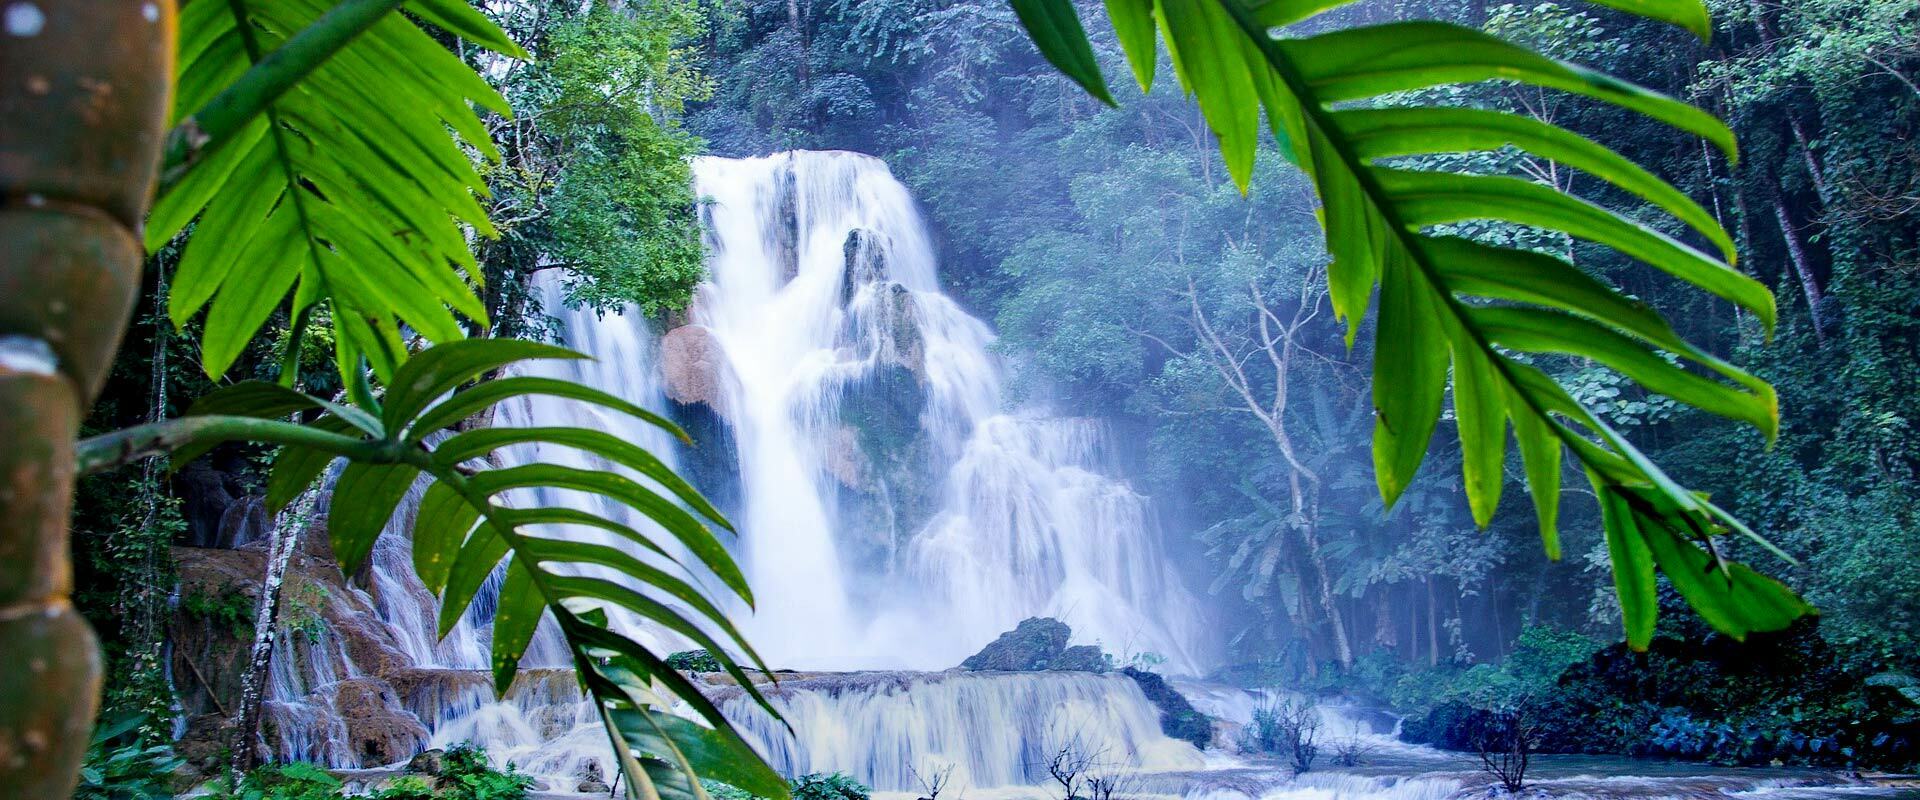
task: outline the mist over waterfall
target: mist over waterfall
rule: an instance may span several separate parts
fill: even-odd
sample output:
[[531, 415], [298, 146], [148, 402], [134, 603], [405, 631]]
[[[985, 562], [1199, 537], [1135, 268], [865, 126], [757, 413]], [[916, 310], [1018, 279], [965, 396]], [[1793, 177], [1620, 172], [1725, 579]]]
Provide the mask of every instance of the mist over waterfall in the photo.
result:
[[[1176, 670], [1197, 670], [1203, 649], [1195, 604], [1167, 566], [1147, 499], [1117, 477], [1098, 422], [1049, 416], [1045, 409], [1008, 406], [993, 332], [940, 291], [933, 247], [910, 194], [879, 159], [850, 152], [798, 152], [751, 159], [702, 158], [694, 166], [709, 250], [709, 274], [683, 324], [671, 328], [660, 341], [660, 367], [624, 353], [591, 355], [620, 358], [610, 390], [650, 385], [663, 368], [670, 397], [712, 411], [734, 445], [741, 555], [759, 603], [745, 626], [751, 640], [775, 666], [807, 669], [948, 668], [1026, 616], [1055, 616], [1071, 624], [1081, 640], [1118, 653], [1158, 653]], [[612, 316], [597, 324], [628, 325]]]

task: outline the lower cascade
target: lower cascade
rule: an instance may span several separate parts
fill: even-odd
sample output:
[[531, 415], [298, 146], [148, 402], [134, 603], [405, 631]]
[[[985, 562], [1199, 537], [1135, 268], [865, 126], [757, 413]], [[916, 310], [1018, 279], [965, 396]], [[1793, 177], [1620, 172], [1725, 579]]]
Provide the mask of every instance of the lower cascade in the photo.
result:
[[1048, 759], [1061, 753], [1137, 770], [1174, 771], [1201, 769], [1206, 762], [1192, 744], [1167, 738], [1161, 731], [1158, 712], [1129, 677], [1084, 672], [954, 673], [841, 673], [783, 679], [769, 697], [795, 731], [792, 736], [763, 713], [759, 713], [737, 688], [723, 694], [722, 708], [763, 748], [772, 766], [786, 775], [843, 771], [880, 791], [921, 791], [929, 776], [946, 775], [956, 788], [1025, 786], [1046, 781]]

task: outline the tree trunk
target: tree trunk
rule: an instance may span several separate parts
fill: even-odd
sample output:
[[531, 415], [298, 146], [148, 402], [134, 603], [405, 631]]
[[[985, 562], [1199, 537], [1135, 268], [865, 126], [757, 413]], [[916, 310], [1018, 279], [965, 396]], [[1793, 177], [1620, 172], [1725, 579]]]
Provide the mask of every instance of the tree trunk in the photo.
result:
[[1780, 228], [1789, 255], [1790, 265], [1797, 278], [1809, 308], [1810, 322], [1813, 328], [1817, 342], [1824, 343], [1827, 329], [1824, 313], [1824, 289], [1820, 283], [1806, 252], [1804, 241], [1792, 221], [1782, 198], [1777, 189], [1772, 192], [1771, 200], [1777, 224]]
[[240, 724], [236, 730], [229, 769], [235, 776], [261, 763], [261, 713], [277, 630], [281, 592], [292, 555], [298, 549], [300, 533], [306, 528], [318, 495], [317, 489], [309, 488], [292, 504], [276, 517], [270, 529], [266, 569], [254, 625], [254, 638], [250, 649], [247, 672], [243, 676], [241, 689]]
[[138, 235], [157, 169], [172, 72], [174, 17], [172, 0], [40, 0], [7, 4], [0, 48], [0, 250], [0, 453], [0, 648], [8, 667], [0, 685], [0, 786], [9, 797], [70, 798], [89, 737], [101, 685], [99, 647], [90, 629], [69, 603], [72, 579], [68, 540], [74, 477], [74, 444], [84, 411], [100, 390], [136, 299], [142, 253]]
[[1426, 586], [1427, 606], [1427, 633], [1429, 648], [1429, 667], [1437, 667], [1439, 660], [1439, 648], [1437, 610], [1437, 605], [1432, 578], [1428, 577], [1425, 582]]
[[1801, 120], [1790, 111], [1787, 115], [1790, 128], [1802, 156], [1804, 165], [1815, 188], [1824, 211], [1830, 203], [1830, 194], [1823, 167], [1819, 162], [1817, 154], [1812, 150], [1811, 141]]
[[1351, 668], [1354, 662], [1353, 650], [1341, 610], [1333, 594], [1327, 560], [1320, 546], [1312, 522], [1301, 526], [1300, 532], [1316, 575], [1316, 588], [1320, 607], [1329, 624], [1336, 657], [1343, 668]]

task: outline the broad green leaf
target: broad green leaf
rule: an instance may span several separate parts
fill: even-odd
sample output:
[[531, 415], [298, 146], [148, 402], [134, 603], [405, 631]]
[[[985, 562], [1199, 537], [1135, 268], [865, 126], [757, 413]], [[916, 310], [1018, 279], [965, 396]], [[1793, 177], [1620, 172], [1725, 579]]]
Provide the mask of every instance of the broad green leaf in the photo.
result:
[[435, 450], [435, 456], [450, 465], [483, 456], [499, 448], [516, 444], [535, 442], [562, 445], [600, 456], [614, 463], [627, 467], [656, 482], [701, 515], [730, 531], [733, 527], [702, 495], [658, 458], [639, 446], [603, 431], [583, 428], [555, 427], [533, 428], [481, 428], [461, 433], [442, 443]]
[[445, 589], [441, 594], [441, 607], [438, 622], [440, 635], [444, 637], [455, 627], [470, 605], [476, 593], [510, 550], [507, 540], [498, 533], [491, 521], [484, 521], [470, 533], [457, 554], [449, 571]]
[[1515, 114], [1476, 109], [1431, 107], [1415, 108], [1358, 109], [1336, 112], [1333, 117], [1342, 134], [1352, 142], [1358, 157], [1370, 159], [1440, 153], [1496, 150], [1509, 145], [1596, 176], [1665, 210], [1712, 241], [1730, 263], [1738, 256], [1732, 238], [1709, 212], [1680, 191], [1628, 159], [1592, 141], [1557, 126]]
[[1423, 237], [1417, 241], [1417, 249], [1454, 293], [1465, 296], [1544, 306], [1579, 315], [1637, 337], [1650, 344], [1678, 353], [1693, 350], [1652, 307], [1626, 296], [1565, 261], [1541, 253], [1488, 246], [1457, 237]]
[[416, 574], [428, 590], [438, 594], [445, 586], [461, 548], [478, 519], [479, 513], [446, 482], [434, 481], [425, 492], [419, 505], [412, 531], [412, 554]]
[[1782, 630], [1798, 618], [1817, 612], [1783, 585], [1756, 573], [1744, 565], [1720, 561], [1700, 547], [1683, 540], [1667, 525], [1643, 517], [1640, 526], [1654, 559], [1669, 580], [1695, 610], [1715, 628], [1743, 641], [1749, 633]]
[[1376, 414], [1373, 449], [1376, 478], [1383, 498], [1390, 507], [1408, 486], [1425, 455], [1439, 415], [1445, 389], [1448, 347], [1439, 307], [1410, 262], [1397, 258], [1387, 260], [1381, 283], [1379, 321], [1373, 373], [1394, 376], [1391, 380], [1374, 380], [1373, 397]]
[[[338, 456], [318, 449], [286, 446], [275, 456], [267, 483], [265, 498], [268, 513], [277, 514], [311, 486]], [[354, 430], [352, 424], [337, 416], [328, 415], [309, 423], [311, 427], [346, 435]]]
[[1510, 396], [1509, 402], [1514, 411], [1511, 416], [1515, 437], [1521, 452], [1526, 481], [1535, 506], [1538, 526], [1544, 550], [1550, 560], [1558, 561], [1563, 555], [1557, 528], [1563, 449], [1550, 423], [1526, 404], [1523, 397]]
[[547, 604], [540, 590], [535, 586], [531, 568], [523, 562], [523, 557], [516, 557], [509, 563], [506, 579], [500, 591], [493, 627], [492, 666], [496, 692], [504, 695], [517, 672], [519, 662], [530, 644]]
[[468, 480], [474, 490], [488, 496], [514, 489], [543, 487], [569, 489], [601, 495], [628, 505], [660, 525], [677, 539], [720, 579], [751, 603], [751, 591], [733, 559], [713, 533], [685, 510], [648, 489], [621, 475], [546, 464], [530, 464], [510, 468], [485, 471]]
[[[186, 416], [208, 416], [212, 415], [243, 416], [261, 419], [285, 418], [297, 413], [321, 407], [319, 399], [268, 382], [247, 381], [218, 389], [195, 400], [186, 412]], [[171, 468], [176, 470], [215, 448], [220, 442], [203, 440], [186, 443], [174, 449], [170, 455]]]
[[1150, 91], [1157, 65], [1156, 31], [1154, 19], [1154, 0], [1104, 0], [1105, 7], [1136, 80], [1143, 93]]
[[538, 342], [509, 339], [472, 339], [438, 345], [411, 357], [396, 373], [384, 401], [382, 420], [388, 430], [399, 430], [442, 395], [486, 372], [514, 362], [535, 359], [580, 359], [586, 357], [570, 350]]
[[1775, 315], [1774, 295], [1764, 284], [1676, 240], [1600, 207], [1536, 183], [1508, 177], [1377, 169], [1373, 171], [1404, 224], [1415, 227], [1479, 219], [1501, 220], [1551, 229], [1606, 245], [1752, 311], [1771, 329]]
[[1703, 42], [1709, 41], [1712, 34], [1711, 20], [1705, 4], [1696, 0], [1587, 0], [1593, 4], [1611, 8], [1654, 20], [1667, 22], [1683, 28], [1693, 33]]
[[751, 684], [750, 680], [723, 646], [699, 626], [688, 620], [677, 610], [646, 595], [619, 584], [594, 578], [550, 574], [547, 580], [555, 593], [565, 598], [580, 598], [604, 601], [628, 610], [683, 636], [714, 655], [728, 674], [742, 685]]
[[[1734, 137], [1720, 120], [1683, 102], [1455, 24], [1422, 21], [1340, 28], [1304, 38], [1275, 39], [1272, 30], [1346, 4], [1335, 0], [1160, 0], [1153, 12], [1184, 89], [1197, 98], [1236, 180], [1249, 168], [1256, 117], [1247, 90], [1264, 106], [1283, 152], [1307, 172], [1319, 194], [1329, 256], [1328, 285], [1336, 318], [1346, 323], [1350, 347], [1379, 287], [1375, 350], [1376, 474], [1384, 500], [1391, 504], [1411, 480], [1425, 453], [1451, 364], [1467, 491], [1477, 522], [1485, 525], [1496, 507], [1506, 419], [1513, 419], [1546, 553], [1557, 559], [1560, 459], [1569, 451], [1615, 506], [1630, 494], [1639, 511], [1614, 506], [1604, 514], [1631, 643], [1643, 647], [1652, 632], [1653, 561], [1634, 515], [1671, 530], [1733, 529], [1777, 552], [1751, 529], [1675, 481], [1546, 373], [1514, 355], [1527, 350], [1592, 358], [1683, 404], [1753, 423], [1770, 434], [1778, 423], [1773, 390], [1748, 372], [1682, 339], [1658, 313], [1575, 268], [1550, 256], [1425, 235], [1427, 226], [1486, 219], [1550, 229], [1608, 246], [1753, 312], [1770, 328], [1774, 315], [1772, 292], [1732, 267], [1637, 222], [1547, 186], [1502, 176], [1448, 174], [1381, 167], [1374, 160], [1512, 147], [1592, 174], [1672, 215], [1733, 261], [1732, 237], [1697, 203], [1641, 166], [1568, 130], [1521, 116], [1480, 109], [1425, 107], [1356, 108], [1354, 101], [1442, 85], [1498, 80], [1585, 95], [1698, 135], [1734, 157]], [[1704, 31], [1707, 23], [1698, 0], [1599, 0], [1601, 4]], [[1715, 612], [1708, 620], [1734, 634], [1742, 618]], [[1110, 8], [1110, 17], [1138, 17], [1141, 5]], [[1272, 558], [1244, 546], [1234, 562]], [[1736, 602], [1768, 603], [1779, 599], [1758, 591]], [[1802, 615], [1805, 607], [1775, 603], [1780, 616]], [[1138, 30], [1137, 19], [1119, 19], [1115, 27]]]
[[[631, 640], [600, 627], [576, 624], [564, 626], [569, 634], [569, 638], [585, 648], [603, 650], [606, 654], [633, 660], [639, 671], [657, 681], [676, 697], [681, 699], [693, 711], [728, 735], [738, 737], [718, 707], [683, 675], [669, 667], [657, 656]], [[740, 687], [764, 710], [779, 719], [778, 711], [769, 703], [756, 685], [750, 682]]]
[[404, 6], [408, 12], [442, 29], [501, 54], [514, 58], [527, 59], [529, 55], [502, 30], [481, 14], [467, 0], [412, 0]]
[[655, 724], [666, 730], [680, 752], [701, 769], [702, 774], [749, 792], [758, 797], [778, 797], [787, 791], [786, 781], [770, 769], [736, 737], [730, 737], [719, 731], [667, 713], [623, 710], [613, 712], [621, 730], [642, 729], [628, 715], [648, 713], [655, 718]]
[[629, 526], [588, 512], [562, 507], [540, 507], [525, 509], [512, 509], [495, 506], [490, 513], [491, 518], [516, 527], [536, 525], [579, 525], [601, 529], [618, 535], [651, 551], [677, 565], [683, 566], [677, 558], [652, 539]]
[[329, 504], [327, 528], [335, 556], [347, 574], [355, 573], [370, 552], [375, 540], [390, 518], [394, 509], [421, 472], [418, 468], [404, 464], [376, 464], [349, 462], [332, 490], [335, 501]]
[[1689, 372], [1619, 333], [1586, 320], [1546, 310], [1517, 307], [1476, 307], [1469, 312], [1474, 326], [1496, 344], [1520, 351], [1574, 355], [1595, 359], [1628, 376], [1647, 389], [1719, 415], [1748, 422], [1772, 439], [1778, 428], [1777, 402], [1771, 386], [1741, 373], [1750, 392]]
[[1595, 480], [1595, 488], [1603, 516], [1607, 546], [1612, 565], [1618, 599], [1621, 605], [1628, 644], [1633, 650], [1644, 651], [1652, 640], [1657, 614], [1657, 604], [1654, 561], [1634, 514], [1620, 493]]
[[1499, 383], [1492, 357], [1458, 325], [1449, 325], [1447, 334], [1453, 357], [1452, 381], [1456, 422], [1462, 451], [1463, 479], [1470, 509], [1477, 525], [1483, 529], [1490, 525], [1505, 483], [1504, 473], [1507, 411], [1505, 392]]
[[[486, 235], [493, 231], [475, 197], [486, 190], [462, 143], [489, 157], [498, 156], [471, 103], [506, 112], [504, 100], [455, 55], [401, 14], [388, 12], [377, 18], [270, 103], [263, 115], [209, 144], [208, 156], [165, 187], [156, 204], [148, 243], [156, 246], [199, 218], [182, 258], [169, 312], [178, 325], [206, 308], [203, 366], [214, 376], [222, 374], [291, 291], [297, 294], [296, 310], [323, 298], [333, 307], [338, 345], [366, 356], [377, 373], [387, 376], [404, 357], [396, 343], [402, 324], [432, 340], [455, 340], [464, 334], [453, 312], [484, 324], [485, 310], [469, 283], [479, 276], [458, 221]], [[248, 38], [269, 55], [335, 8], [319, 0], [239, 0], [191, 5], [183, 12], [177, 119], [200, 111], [251, 67]], [[411, 10], [421, 19], [505, 52], [519, 51], [501, 31], [463, 1], [415, 0]]]
[[1242, 3], [1263, 28], [1282, 27], [1309, 19], [1323, 12], [1349, 4], [1352, 0], [1254, 0]]
[[[577, 541], [536, 537], [522, 538], [520, 550], [538, 562], [592, 564], [610, 568], [649, 587], [661, 590], [682, 602], [704, 617], [725, 634], [763, 670], [767, 668], [723, 611], [694, 586], [683, 579], [653, 566], [626, 552], [609, 546]], [[573, 596], [593, 596], [581, 594]]]
[[1303, 39], [1283, 39], [1276, 44], [1313, 90], [1315, 98], [1325, 104], [1441, 85], [1496, 80], [1510, 80], [1584, 95], [1635, 111], [1710, 141], [1731, 158], [1738, 152], [1731, 131], [1713, 116], [1693, 106], [1596, 71], [1558, 61], [1476, 30], [1444, 22], [1410, 21], [1339, 30]]
[[1220, 143], [1221, 155], [1237, 186], [1245, 193], [1251, 175], [1258, 137], [1260, 109], [1252, 75], [1243, 59], [1242, 37], [1233, 27], [1232, 21], [1214, 0], [1159, 0], [1160, 22], [1166, 32], [1176, 71], [1199, 102], [1203, 115]]
[[409, 440], [416, 441], [435, 431], [452, 426], [506, 399], [531, 395], [555, 396], [598, 405], [641, 419], [673, 435], [684, 442], [692, 443], [686, 433], [671, 421], [632, 403], [591, 387], [565, 380], [531, 376], [513, 376], [488, 381], [454, 395], [430, 408], [409, 426]]
[[1110, 105], [1114, 104], [1088, 40], [1071, 0], [1011, 0], [1011, 4], [1020, 22], [1029, 32], [1036, 47], [1060, 71], [1080, 85], [1089, 93]]

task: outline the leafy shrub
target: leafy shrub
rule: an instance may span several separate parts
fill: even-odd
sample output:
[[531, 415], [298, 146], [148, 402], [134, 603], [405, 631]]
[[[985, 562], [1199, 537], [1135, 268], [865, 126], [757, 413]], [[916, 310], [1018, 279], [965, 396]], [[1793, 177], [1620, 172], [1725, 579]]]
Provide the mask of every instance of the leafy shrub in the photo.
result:
[[435, 800], [433, 782], [422, 776], [410, 775], [399, 778], [390, 785], [372, 796], [377, 800]]
[[858, 781], [844, 773], [837, 772], [828, 774], [815, 773], [802, 776], [791, 783], [791, 792], [794, 800], [871, 800], [870, 790]]
[[1311, 769], [1318, 752], [1316, 741], [1319, 725], [1319, 717], [1316, 703], [1310, 698], [1296, 700], [1287, 699], [1255, 709], [1250, 723], [1242, 729], [1239, 743], [1243, 751], [1273, 754], [1288, 758], [1295, 772], [1304, 772]]
[[[813, 773], [788, 781], [793, 800], [871, 800], [871, 790], [852, 777], [840, 772], [830, 773]], [[764, 800], [757, 796], [731, 785], [711, 780], [703, 780], [702, 785], [715, 800]]]
[[1426, 708], [1400, 708], [1410, 715], [1401, 731], [1407, 740], [1458, 750], [1473, 750], [1475, 735], [1502, 706], [1501, 698], [1525, 698], [1534, 719], [1541, 752], [1646, 755], [1751, 765], [1776, 761], [1833, 767], [1912, 768], [1920, 758], [1920, 704], [1903, 694], [1900, 680], [1867, 675], [1847, 665], [1810, 622], [1777, 634], [1752, 636], [1746, 643], [1700, 632], [1685, 639], [1657, 638], [1646, 653], [1634, 653], [1622, 645], [1609, 646], [1561, 670], [1556, 681], [1542, 679], [1577, 647], [1577, 641], [1541, 634], [1500, 668], [1457, 670], [1427, 696], [1437, 699]]
[[221, 800], [339, 800], [343, 795], [343, 783], [322, 768], [311, 764], [296, 762], [282, 765], [267, 765], [253, 769], [240, 779], [238, 786], [216, 791], [212, 796]]
[[217, 629], [232, 630], [251, 629], [256, 617], [255, 601], [237, 588], [230, 587], [217, 593], [210, 593], [197, 589], [183, 597], [180, 602], [180, 609], [189, 617], [207, 621]]
[[690, 650], [672, 653], [664, 662], [671, 668], [680, 671], [701, 673], [708, 672], [720, 672], [723, 668], [715, 657], [706, 650]]
[[526, 800], [533, 781], [530, 777], [520, 773], [510, 764], [503, 770], [494, 769], [483, 749], [463, 743], [448, 750], [445, 757], [443, 770], [436, 785], [432, 800]]
[[175, 756], [169, 744], [148, 745], [140, 735], [139, 729], [146, 720], [145, 715], [127, 715], [104, 721], [95, 729], [80, 775], [80, 783], [74, 795], [75, 800], [155, 800], [174, 797], [173, 787], [176, 772], [185, 761]]

